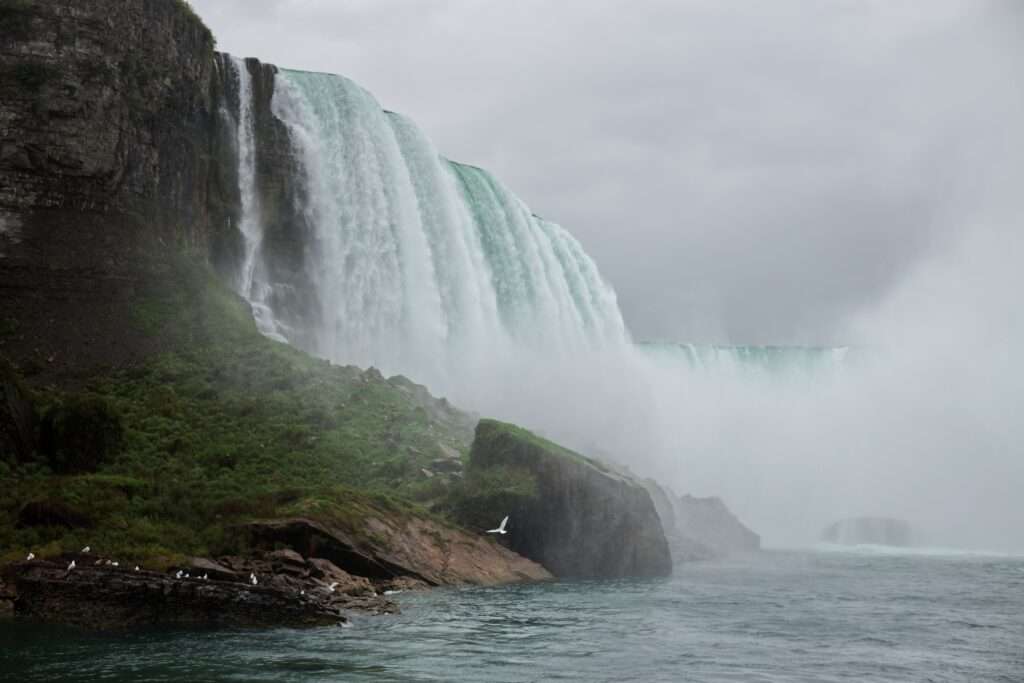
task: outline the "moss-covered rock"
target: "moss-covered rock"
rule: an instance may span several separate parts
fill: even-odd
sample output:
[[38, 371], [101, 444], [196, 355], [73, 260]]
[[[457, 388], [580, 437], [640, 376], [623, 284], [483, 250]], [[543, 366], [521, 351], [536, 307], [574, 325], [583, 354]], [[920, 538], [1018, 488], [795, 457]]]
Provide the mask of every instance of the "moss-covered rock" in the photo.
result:
[[669, 550], [656, 510], [646, 490], [637, 481], [609, 470], [603, 465], [513, 425], [491, 420], [481, 420], [477, 427], [464, 488], [453, 497], [453, 512], [466, 525], [482, 531], [497, 525], [505, 515], [509, 515], [508, 534], [499, 538], [513, 550], [542, 564], [556, 576], [578, 578], [652, 577], [670, 575], [672, 566]]

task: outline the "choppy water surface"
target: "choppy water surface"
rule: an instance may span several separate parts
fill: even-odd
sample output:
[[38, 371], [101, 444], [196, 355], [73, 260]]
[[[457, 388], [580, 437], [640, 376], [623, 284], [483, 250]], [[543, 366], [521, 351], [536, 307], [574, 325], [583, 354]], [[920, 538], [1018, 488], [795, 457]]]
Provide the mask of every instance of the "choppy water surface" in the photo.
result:
[[1024, 681], [1024, 559], [991, 556], [821, 552], [768, 552], [753, 560], [682, 566], [671, 580], [642, 582], [565, 583], [484, 589], [442, 590], [401, 596], [404, 613], [398, 617], [357, 618], [352, 627], [301, 631], [165, 632], [102, 636], [10, 623], [0, 625], [0, 671], [11, 681], [551, 681]]

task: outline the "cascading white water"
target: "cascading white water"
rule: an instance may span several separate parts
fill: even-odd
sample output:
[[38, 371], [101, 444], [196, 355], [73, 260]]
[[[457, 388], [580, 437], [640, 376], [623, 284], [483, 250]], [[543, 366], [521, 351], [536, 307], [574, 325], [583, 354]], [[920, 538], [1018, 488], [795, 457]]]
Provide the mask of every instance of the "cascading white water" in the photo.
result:
[[404, 117], [384, 111], [370, 94], [346, 78], [324, 74], [284, 71], [278, 74], [272, 111], [287, 126], [303, 167], [308, 200], [302, 211], [316, 232], [314, 276], [320, 294], [322, 323], [316, 333], [316, 352], [333, 359], [408, 374], [445, 393], [460, 395], [467, 370], [482, 371], [486, 357], [523, 349], [555, 354], [625, 343], [628, 337], [613, 293], [577, 242], [559, 226], [541, 219], [485, 171], [443, 160], [418, 128]]
[[[812, 400], [800, 398], [809, 382], [773, 382], [769, 371], [781, 362], [827, 366], [842, 351], [784, 351], [768, 349], [636, 345], [631, 340], [613, 291], [577, 241], [558, 225], [541, 219], [485, 170], [443, 159], [411, 120], [383, 110], [369, 93], [342, 76], [281, 70], [276, 75], [271, 111], [287, 132], [298, 168], [292, 213], [303, 226], [305, 276], [313, 283], [316, 309], [301, 337], [307, 349], [336, 362], [378, 367], [386, 374], [403, 373], [472, 411], [521, 423], [584, 452], [625, 463], [682, 490], [724, 495], [741, 514], [765, 495], [763, 481], [749, 477], [754, 461], [781, 461], [784, 453], [800, 450], [803, 459], [817, 457], [814, 443], [795, 440], [809, 407], [830, 404], [827, 376]], [[260, 253], [256, 248], [250, 301], [286, 301], [288, 297], [259, 295]], [[789, 486], [795, 471], [780, 465], [769, 475]], [[792, 518], [780, 510], [777, 527], [792, 526]], [[722, 370], [754, 366], [755, 373]]]
[[267, 302], [271, 287], [264, 279], [257, 277], [263, 238], [263, 227], [257, 186], [256, 159], [256, 136], [253, 109], [253, 95], [251, 75], [243, 59], [231, 56], [229, 61], [236, 79], [239, 105], [237, 115], [233, 117], [237, 159], [240, 212], [238, 228], [243, 238], [243, 260], [238, 273], [236, 291], [250, 303], [258, 329], [265, 335], [280, 341], [287, 341], [279, 329], [272, 310]]

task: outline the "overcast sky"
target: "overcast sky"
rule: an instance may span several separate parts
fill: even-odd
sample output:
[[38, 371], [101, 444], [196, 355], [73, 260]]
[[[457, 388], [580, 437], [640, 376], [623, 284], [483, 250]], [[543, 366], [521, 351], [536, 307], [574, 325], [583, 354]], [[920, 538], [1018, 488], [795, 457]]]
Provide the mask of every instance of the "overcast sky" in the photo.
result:
[[726, 343], [841, 343], [846, 320], [877, 305], [915, 268], [965, 230], [957, 221], [983, 194], [978, 187], [1000, 151], [1000, 135], [1022, 123], [1006, 114], [1021, 98], [1020, 57], [1024, 3], [1013, 0], [676, 0], [551, 2], [538, 0], [191, 0], [226, 51], [294, 68], [348, 75], [375, 94], [383, 106], [414, 118], [447, 157], [489, 168], [542, 216], [561, 224], [579, 238], [616, 289], [627, 321], [637, 338]]

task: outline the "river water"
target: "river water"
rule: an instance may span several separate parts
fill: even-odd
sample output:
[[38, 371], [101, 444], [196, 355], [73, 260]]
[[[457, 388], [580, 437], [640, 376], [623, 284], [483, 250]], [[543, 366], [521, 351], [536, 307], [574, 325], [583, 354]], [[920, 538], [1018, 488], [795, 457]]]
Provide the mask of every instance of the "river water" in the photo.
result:
[[796, 681], [1024, 681], [1024, 558], [939, 552], [894, 554], [863, 548], [853, 552], [821, 551], [770, 551], [745, 560], [684, 565], [670, 580], [560, 583], [493, 588], [447, 589], [398, 595], [404, 613], [393, 617], [356, 617], [351, 627], [310, 630], [149, 632], [99, 636], [59, 628], [0, 623], [0, 677], [12, 681]]

